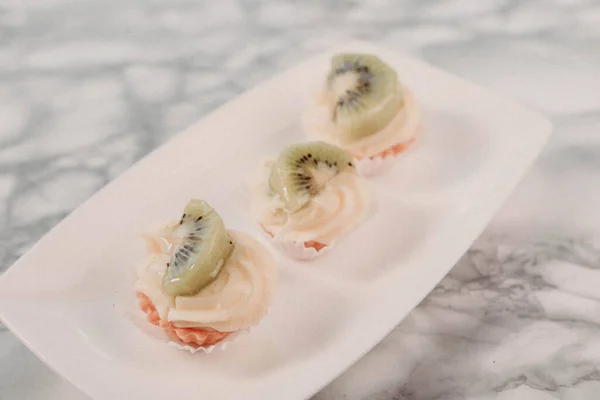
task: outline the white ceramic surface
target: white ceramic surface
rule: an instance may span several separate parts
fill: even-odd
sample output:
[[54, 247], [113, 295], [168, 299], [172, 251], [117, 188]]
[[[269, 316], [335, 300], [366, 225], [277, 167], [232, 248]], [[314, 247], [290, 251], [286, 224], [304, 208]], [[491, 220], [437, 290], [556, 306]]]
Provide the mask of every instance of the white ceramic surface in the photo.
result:
[[141, 256], [136, 235], [178, 214], [188, 197], [202, 197], [214, 204], [230, 227], [260, 235], [247, 210], [245, 176], [263, 156], [276, 152], [281, 146], [304, 139], [299, 128], [300, 111], [310, 90], [316, 86], [326, 71], [328, 55], [319, 56], [259, 86], [217, 110], [148, 156], [77, 209], [0, 278], [0, 314], [4, 322], [45, 362], [92, 397], [139, 399], [187, 398], [191, 392], [201, 398], [265, 399], [268, 393], [278, 393], [281, 398], [305, 398], [335, 378], [385, 336], [434, 287], [472, 243], [542, 148], [551, 130], [549, 122], [531, 111], [414, 59], [363, 43], [352, 43], [343, 49], [375, 52], [398, 69], [400, 79], [413, 89], [424, 108], [426, 129], [417, 146], [399, 160], [392, 170], [372, 180], [377, 209], [371, 218], [329, 252], [311, 263], [293, 262], [274, 252], [281, 272], [279, 290], [272, 309], [262, 323], [225, 352], [207, 355], [175, 351], [147, 332], [134, 305], [132, 263]]

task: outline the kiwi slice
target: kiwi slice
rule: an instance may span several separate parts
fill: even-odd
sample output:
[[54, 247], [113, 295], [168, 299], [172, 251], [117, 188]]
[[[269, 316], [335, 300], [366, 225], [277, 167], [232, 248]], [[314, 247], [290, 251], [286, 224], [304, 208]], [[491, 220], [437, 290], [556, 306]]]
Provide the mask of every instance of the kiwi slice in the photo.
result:
[[182, 238], [181, 243], [175, 249], [163, 277], [162, 289], [165, 294], [172, 296], [187, 296], [195, 294], [205, 287], [214, 280], [232, 252], [234, 245], [228, 234], [221, 218], [209, 204], [202, 200], [193, 199], [188, 202], [179, 223], [175, 230], [174, 234]]
[[341, 143], [347, 143], [375, 133], [384, 128], [397, 114], [401, 99], [399, 93], [397, 75], [395, 71], [376, 56], [365, 54], [337, 54], [331, 58], [331, 70], [327, 79], [327, 91], [332, 94], [335, 102], [332, 106], [332, 120], [336, 127]]
[[323, 142], [308, 142], [289, 146], [283, 150], [271, 170], [269, 181], [270, 189], [277, 194], [283, 202], [286, 210], [293, 212], [297, 211], [307, 204], [331, 178], [341, 172], [354, 169], [353, 158], [343, 150], [333, 145]]

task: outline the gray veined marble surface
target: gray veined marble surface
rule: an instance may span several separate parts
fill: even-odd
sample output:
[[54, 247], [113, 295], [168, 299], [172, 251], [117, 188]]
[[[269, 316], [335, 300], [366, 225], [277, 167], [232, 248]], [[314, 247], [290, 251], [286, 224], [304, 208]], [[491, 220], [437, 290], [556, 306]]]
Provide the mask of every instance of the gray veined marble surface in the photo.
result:
[[[545, 152], [479, 240], [421, 305], [369, 354], [315, 397], [320, 400], [347, 399], [465, 400], [588, 400], [600, 398], [600, 1], [585, 0], [492, 0], [256, 1], [112, 0], [67, 1], [0, 0], [0, 269], [5, 269], [69, 212], [138, 159], [205, 114], [260, 81], [316, 51], [355, 37], [377, 41], [393, 48], [404, 49], [454, 73], [521, 100], [551, 117], [557, 130]], [[49, 370], [3, 327], [0, 331], [0, 399], [84, 399], [88, 398]]]

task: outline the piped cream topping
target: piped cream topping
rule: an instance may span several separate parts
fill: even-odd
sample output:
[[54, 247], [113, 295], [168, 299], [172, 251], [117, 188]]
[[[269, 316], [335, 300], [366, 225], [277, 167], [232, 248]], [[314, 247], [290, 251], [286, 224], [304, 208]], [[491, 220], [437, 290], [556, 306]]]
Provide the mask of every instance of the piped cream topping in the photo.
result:
[[229, 234], [235, 245], [233, 252], [213, 282], [193, 296], [166, 296], [161, 290], [161, 281], [177, 239], [172, 234], [174, 228], [168, 227], [153, 235], [148, 235], [146, 239], [150, 255], [137, 266], [138, 279], [135, 284], [135, 290], [143, 293], [150, 298], [162, 319], [167, 320], [179, 327], [211, 328], [223, 332], [231, 332], [248, 328], [257, 324], [265, 314], [275, 292], [277, 273], [273, 258], [261, 244], [245, 233], [229, 230]]
[[327, 93], [321, 92], [311, 100], [302, 119], [304, 129], [311, 139], [322, 140], [340, 147], [357, 157], [362, 158], [376, 155], [398, 144], [406, 143], [412, 140], [418, 132], [421, 119], [421, 110], [412, 93], [409, 89], [399, 83], [398, 86], [402, 100], [397, 114], [381, 131], [349, 143], [345, 143], [339, 140], [335, 124], [332, 119], [332, 108], [331, 96]]
[[329, 180], [316, 196], [314, 196], [308, 204], [295, 213], [288, 213], [279, 199], [271, 193], [266, 183], [266, 177], [262, 179], [263, 184], [258, 184], [256, 192], [253, 196], [253, 214], [265, 231], [279, 240], [290, 242], [304, 242], [313, 241], [326, 245], [330, 244], [337, 238], [357, 226], [367, 213], [370, 205], [370, 196], [365, 180], [353, 172], [343, 172]]

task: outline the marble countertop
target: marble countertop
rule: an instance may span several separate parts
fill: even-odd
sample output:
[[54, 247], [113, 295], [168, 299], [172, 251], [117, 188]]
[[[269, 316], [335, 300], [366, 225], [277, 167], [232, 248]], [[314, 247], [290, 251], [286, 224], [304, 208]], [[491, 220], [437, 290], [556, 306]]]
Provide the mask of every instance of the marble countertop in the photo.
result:
[[[548, 115], [555, 123], [555, 134], [539, 160], [483, 234], [439, 286], [377, 347], [314, 398], [321, 400], [345, 399], [468, 400], [593, 400], [600, 398], [600, 147], [600, 1], [587, 0], [364, 0], [326, 1], [222, 0], [218, 1], [156, 0], [21, 1], [0, 0], [0, 271], [6, 269], [37, 240], [78, 205], [144, 155], [205, 114], [264, 79], [315, 52], [357, 37], [411, 52], [433, 64], [519, 100]], [[89, 398], [57, 376], [0, 325], [0, 399], [84, 400]]]

